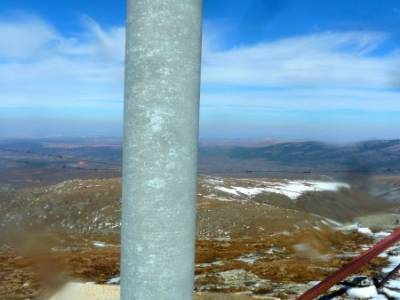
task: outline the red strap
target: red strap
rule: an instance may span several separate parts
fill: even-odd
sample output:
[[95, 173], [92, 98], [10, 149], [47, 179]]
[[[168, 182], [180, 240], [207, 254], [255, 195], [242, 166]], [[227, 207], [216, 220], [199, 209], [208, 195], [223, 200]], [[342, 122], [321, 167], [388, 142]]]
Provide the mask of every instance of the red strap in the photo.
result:
[[346, 278], [350, 275], [356, 272], [361, 268], [367, 264], [374, 258], [383, 252], [396, 243], [400, 241], [400, 229], [397, 229], [391, 234], [371, 247], [371, 248], [363, 253], [359, 256], [325, 279], [302, 295], [296, 299], [299, 300], [311, 300], [323, 294], [333, 286]]

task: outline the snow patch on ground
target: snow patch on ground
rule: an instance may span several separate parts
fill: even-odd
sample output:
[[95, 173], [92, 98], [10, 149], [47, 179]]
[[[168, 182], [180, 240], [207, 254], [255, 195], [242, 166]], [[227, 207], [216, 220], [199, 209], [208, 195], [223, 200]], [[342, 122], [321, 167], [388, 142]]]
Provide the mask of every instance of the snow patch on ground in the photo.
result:
[[239, 194], [236, 190], [229, 188], [218, 186], [214, 189], [216, 189], [225, 193], [232, 194], [238, 196], [239, 196]]
[[400, 299], [400, 292], [398, 291], [391, 290], [387, 288], [384, 288], [383, 291], [384, 293], [393, 299]]
[[106, 284], [120, 284], [120, 276], [112, 278], [106, 282], [108, 283]]
[[102, 248], [107, 247], [118, 247], [118, 245], [114, 245], [105, 243], [100, 241], [93, 241], [92, 244], [96, 247]]
[[356, 230], [360, 233], [368, 236], [372, 236], [373, 234], [373, 233], [369, 228], [365, 227], [360, 227]]
[[391, 280], [385, 285], [389, 288], [398, 289], [400, 290], [400, 280]]
[[352, 288], [347, 291], [347, 295], [351, 298], [360, 299], [368, 299], [373, 298], [378, 296], [378, 294], [377, 290], [375, 286], [371, 285], [372, 286], [356, 288]]
[[250, 187], [233, 186], [229, 187], [221, 186], [216, 186], [215, 189], [226, 193], [238, 196], [243, 195], [250, 197], [253, 197], [259, 194], [264, 193], [275, 193], [284, 195], [293, 200], [297, 199], [301, 195], [306, 192], [317, 192], [330, 191], [334, 192], [339, 190], [343, 188], [350, 188], [350, 184], [339, 182], [309, 181], [300, 180], [291, 180], [293, 181], [273, 182], [261, 181], [262, 186]]
[[388, 273], [394, 269], [394, 268], [400, 264], [400, 255], [396, 256], [389, 256], [388, 259], [389, 263], [388, 267], [387, 267], [382, 270], [384, 273]]
[[253, 264], [262, 257], [254, 253], [249, 253], [251, 254], [244, 255], [237, 258], [236, 260], [239, 261], [249, 264]]
[[334, 220], [327, 218], [323, 219], [325, 220], [321, 220], [322, 223], [328, 226], [332, 226], [333, 225], [335, 227], [342, 227], [343, 225], [343, 224]]

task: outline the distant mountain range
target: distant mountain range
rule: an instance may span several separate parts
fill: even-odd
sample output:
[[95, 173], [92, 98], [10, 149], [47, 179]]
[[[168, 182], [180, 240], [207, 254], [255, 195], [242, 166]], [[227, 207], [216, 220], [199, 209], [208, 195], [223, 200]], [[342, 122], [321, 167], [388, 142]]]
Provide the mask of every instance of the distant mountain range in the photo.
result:
[[[304, 177], [308, 174], [329, 175], [337, 175], [346, 173], [359, 174], [379, 173], [400, 174], [400, 140], [378, 140], [342, 145], [337, 145], [311, 141], [298, 142], [294, 141], [285, 142], [279, 141], [265, 140], [248, 142], [240, 141], [201, 142], [199, 150], [199, 172], [205, 174], [231, 176], [260, 177], [264, 176], [275, 177]], [[0, 180], [10, 179], [11, 174], [24, 175], [28, 181], [32, 170], [38, 170], [37, 177], [42, 176], [44, 180], [55, 178], [55, 173], [49, 174], [56, 171], [64, 180], [70, 178], [80, 178], [79, 174], [85, 171], [85, 177], [98, 177], [99, 173], [106, 172], [108, 177], [119, 175], [121, 163], [121, 140], [113, 139], [79, 139], [9, 140], [0, 141]], [[16, 173], [9, 172], [16, 169]]]
[[238, 172], [243, 171], [248, 173], [255, 172], [269, 171], [296, 172], [316, 172], [320, 173], [333, 172], [352, 172], [356, 173], [381, 172], [395, 172], [400, 171], [400, 140], [376, 140], [351, 144], [341, 145], [328, 144], [314, 141], [298, 142], [290, 142], [272, 143], [268, 145], [259, 147], [225, 146], [208, 146], [200, 148], [200, 168], [206, 171], [218, 172], [218, 169], [229, 172], [229, 170]]

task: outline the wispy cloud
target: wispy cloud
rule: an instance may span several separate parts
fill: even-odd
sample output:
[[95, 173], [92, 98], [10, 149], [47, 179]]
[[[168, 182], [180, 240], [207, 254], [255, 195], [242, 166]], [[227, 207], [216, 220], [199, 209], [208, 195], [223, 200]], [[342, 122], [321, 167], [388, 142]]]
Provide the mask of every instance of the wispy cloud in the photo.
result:
[[[18, 17], [4, 18], [0, 22], [0, 88], [2, 92], [0, 96], [0, 106], [32, 105], [61, 106], [105, 105], [122, 99], [124, 47], [125, 30], [123, 26], [108, 28], [103, 28], [94, 20], [87, 16], [81, 16], [82, 29], [80, 33], [70, 36], [61, 33], [45, 20], [33, 15], [20, 14]], [[252, 87], [267, 89], [273, 87], [320, 89], [314, 94], [309, 91], [307, 96], [313, 98], [322, 96], [321, 89], [326, 88], [325, 97], [334, 88], [341, 88], [341, 96], [353, 97], [362, 88], [386, 89], [396, 82], [393, 77], [400, 65], [400, 51], [394, 51], [376, 54], [376, 50], [389, 38], [387, 34], [378, 32], [328, 32], [294, 37], [273, 41], [221, 50], [224, 44], [220, 29], [206, 21], [203, 49], [203, 72], [202, 81], [204, 86], [237, 86], [248, 87], [247, 94], [252, 94]], [[301, 89], [297, 95], [292, 91], [286, 95], [293, 97], [285, 106], [296, 105], [296, 101], [301, 102], [304, 93]], [[276, 94], [265, 91], [265, 101], [277, 99]], [[394, 94], [384, 91], [384, 99]], [[223, 93], [219, 92], [211, 97], [224, 97]], [[233, 98], [228, 91], [225, 101]], [[263, 96], [259, 92], [257, 98]], [[210, 93], [205, 93], [205, 99]]]
[[350, 32], [324, 32], [293, 37], [272, 41], [226, 49], [208, 47], [204, 49], [202, 78], [203, 84], [202, 105], [204, 114], [225, 110], [233, 112], [250, 111], [258, 113], [262, 111], [281, 111], [356, 110], [368, 112], [381, 111], [400, 111], [400, 94], [399, 87], [400, 47], [396, 49], [384, 48], [391, 36], [382, 32], [358, 31]]
[[59, 41], [59, 37], [57, 32], [51, 25], [32, 15], [20, 14], [19, 15], [7, 18], [7, 17], [0, 19], [0, 35], [1, 39], [0, 48], [0, 57], [3, 59], [19, 59], [24, 60], [35, 59], [38, 57], [42, 57], [44, 53], [51, 44], [51, 43]]
[[82, 28], [81, 32], [72, 36], [64, 35], [50, 24], [36, 16], [21, 14], [15, 18], [4, 18], [0, 23], [0, 91], [0, 103], [1, 107], [14, 106], [43, 106], [47, 107], [74, 106], [90, 106], [107, 105], [107, 100], [121, 100], [122, 96], [124, 45], [125, 30], [123, 26], [108, 28], [103, 28], [89, 17], [83, 15], [81, 20]]
[[371, 88], [381, 88], [390, 86], [392, 73], [400, 64], [400, 55], [396, 55], [395, 52], [375, 55], [374, 51], [385, 42], [388, 37], [385, 33], [364, 31], [366, 32], [328, 32], [294, 37], [221, 51], [209, 51], [204, 55], [203, 78], [204, 83], [213, 84], [223, 84], [272, 87], [292, 86]]

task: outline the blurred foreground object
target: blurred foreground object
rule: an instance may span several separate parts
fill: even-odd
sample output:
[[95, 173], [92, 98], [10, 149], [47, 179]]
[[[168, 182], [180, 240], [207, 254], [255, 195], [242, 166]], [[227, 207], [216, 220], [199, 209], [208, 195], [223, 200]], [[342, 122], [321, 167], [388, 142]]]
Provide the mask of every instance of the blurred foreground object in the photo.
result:
[[202, 0], [128, 0], [127, 16], [126, 76], [125, 87], [123, 166], [122, 242], [121, 265], [121, 299], [154, 300], [164, 299], [183, 300], [192, 299], [194, 270], [196, 190], [197, 174], [197, 147], [200, 80], [202, 5]]
[[[101, 285], [88, 283], [67, 283], [62, 290], [51, 298], [48, 300], [89, 300], [119, 300], [119, 294], [120, 286]], [[191, 299], [196, 300], [249, 300], [254, 299], [248, 296], [238, 294], [204, 293], [195, 293]]]
[[120, 292], [119, 287], [115, 286], [105, 285], [97, 285], [89, 283], [67, 283], [64, 287], [60, 292], [53, 296], [50, 300], [72, 300], [70, 299], [79, 300], [119, 300]]

